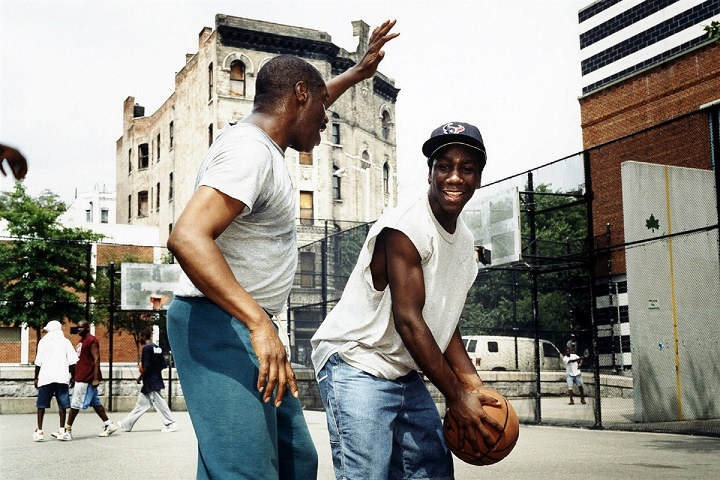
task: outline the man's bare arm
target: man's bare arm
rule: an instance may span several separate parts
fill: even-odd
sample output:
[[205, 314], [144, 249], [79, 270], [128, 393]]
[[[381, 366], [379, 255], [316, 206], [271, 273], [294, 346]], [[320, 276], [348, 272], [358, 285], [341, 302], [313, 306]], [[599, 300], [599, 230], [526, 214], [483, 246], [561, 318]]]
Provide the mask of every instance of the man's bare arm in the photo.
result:
[[397, 20], [388, 20], [374, 29], [368, 42], [368, 47], [362, 59], [358, 63], [341, 74], [333, 78], [327, 82], [327, 88], [329, 96], [327, 106], [331, 105], [338, 98], [350, 87], [361, 81], [372, 77], [376, 72], [379, 64], [384, 57], [385, 53], [383, 48], [386, 43], [399, 35], [399, 33], [389, 33], [395, 24]]
[[258, 358], [260, 368], [257, 386], [259, 391], [264, 391], [263, 398], [265, 402], [270, 400], [273, 392], [277, 386], [276, 406], [280, 404], [287, 385], [294, 396], [298, 396], [297, 383], [284, 347], [267, 314], [254, 299], [237, 281], [229, 265], [214, 241], [246, 206], [242, 202], [207, 186], [201, 186], [192, 197], [174, 228], [168, 240], [168, 247], [192, 282], [204, 295], [248, 327], [254, 352]]

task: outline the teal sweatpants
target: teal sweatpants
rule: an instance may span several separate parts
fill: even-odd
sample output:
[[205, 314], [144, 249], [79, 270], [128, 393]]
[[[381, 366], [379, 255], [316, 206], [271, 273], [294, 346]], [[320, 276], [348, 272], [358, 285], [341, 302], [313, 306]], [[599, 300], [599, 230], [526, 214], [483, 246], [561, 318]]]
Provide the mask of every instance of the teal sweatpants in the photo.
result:
[[259, 370], [257, 358], [252, 348], [247, 328], [211, 301], [204, 298], [175, 297], [167, 312], [167, 331], [181, 386], [198, 442], [198, 457], [197, 480], [222, 480], [228, 479], [271, 480], [285, 479], [312, 480], [317, 478], [317, 454], [304, 418], [300, 402], [287, 391], [280, 407], [276, 408], [273, 400], [265, 404], [256, 387]]

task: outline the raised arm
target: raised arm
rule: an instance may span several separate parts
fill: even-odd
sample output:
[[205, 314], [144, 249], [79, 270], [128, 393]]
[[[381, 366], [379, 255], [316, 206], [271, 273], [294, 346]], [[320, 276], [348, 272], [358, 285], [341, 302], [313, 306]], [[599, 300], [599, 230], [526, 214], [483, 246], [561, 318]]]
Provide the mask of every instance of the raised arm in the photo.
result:
[[327, 82], [327, 88], [329, 96], [327, 106], [331, 105], [338, 98], [350, 87], [361, 81], [372, 77], [376, 72], [379, 64], [384, 57], [385, 53], [383, 48], [386, 43], [399, 35], [399, 33], [389, 33], [395, 24], [397, 20], [388, 20], [374, 29], [368, 42], [368, 47], [362, 59], [356, 64], [341, 74], [333, 78]]
[[466, 365], [459, 359], [457, 339], [451, 345], [450, 355], [443, 355], [424, 319], [422, 313], [425, 301], [424, 277], [420, 256], [415, 247], [406, 235], [396, 230], [387, 229], [382, 232], [379, 242], [385, 253], [388, 283], [391, 291], [395, 326], [406, 347], [421, 370], [440, 391], [445, 396], [448, 409], [453, 414], [460, 429], [459, 436], [461, 440], [466, 437], [476, 451], [478, 447], [474, 442], [474, 431], [479, 431], [487, 443], [491, 442], [490, 435], [481, 419], [485, 419], [499, 430], [503, 429], [497, 422], [486, 414], [482, 407], [482, 403], [495, 403], [495, 400], [476, 391], [476, 387], [482, 384], [474, 380], [469, 380], [469, 372]]
[[245, 207], [244, 203], [207, 186], [200, 186], [181, 215], [168, 240], [168, 247], [192, 282], [203, 294], [245, 325], [249, 329], [252, 345], [259, 362], [258, 391], [264, 391], [263, 400], [268, 402], [277, 386], [275, 405], [279, 406], [287, 385], [293, 396], [298, 397], [297, 383], [284, 347], [267, 314], [254, 299], [237, 281], [224, 257], [214, 241], [242, 211]]

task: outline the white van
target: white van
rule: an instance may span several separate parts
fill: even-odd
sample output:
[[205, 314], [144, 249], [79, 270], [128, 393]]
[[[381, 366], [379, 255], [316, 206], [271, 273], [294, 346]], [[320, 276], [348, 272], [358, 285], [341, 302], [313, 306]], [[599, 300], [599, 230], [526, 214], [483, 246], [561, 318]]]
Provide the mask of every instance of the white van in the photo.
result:
[[[510, 371], [534, 371], [534, 338], [507, 336], [490, 336], [471, 335], [462, 337], [466, 349], [477, 370]], [[551, 341], [540, 339], [540, 370], [565, 370], [559, 350]]]

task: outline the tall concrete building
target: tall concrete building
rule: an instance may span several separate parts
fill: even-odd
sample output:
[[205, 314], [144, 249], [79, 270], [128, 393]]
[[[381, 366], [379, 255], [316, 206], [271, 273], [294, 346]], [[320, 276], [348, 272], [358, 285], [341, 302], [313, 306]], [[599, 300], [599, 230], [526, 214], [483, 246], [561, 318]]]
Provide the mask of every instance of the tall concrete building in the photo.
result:
[[[583, 145], [589, 154], [593, 192], [593, 231], [605, 246], [621, 246], [625, 242], [624, 213], [623, 197], [621, 189], [621, 164], [629, 160], [640, 162], [717, 171], [718, 107], [720, 100], [720, 42], [709, 37], [705, 27], [720, 19], [720, 0], [598, 0], [579, 10], [582, 93], [580, 99]], [[596, 272], [598, 279], [596, 303], [601, 366], [628, 367], [632, 364], [630, 341], [630, 315], [625, 248], [611, 248], [599, 254]], [[716, 199], [708, 198], [700, 201], [714, 204]]]
[[[353, 33], [359, 43], [355, 52], [349, 52], [333, 44], [329, 35], [320, 31], [218, 14], [215, 19], [215, 29], [204, 27], [199, 35], [197, 54], [186, 54], [185, 65], [175, 74], [175, 90], [158, 110], [148, 115], [132, 96], [125, 99], [122, 137], [118, 138], [116, 151], [117, 187], [117, 222], [138, 225], [158, 225], [163, 245], [193, 191], [196, 173], [209, 146], [223, 128], [244, 118], [251, 112], [255, 90], [255, 77], [264, 63], [278, 54], [292, 54], [305, 59], [317, 68], [326, 80], [346, 70], [362, 57], [369, 35], [369, 26], [361, 20], [352, 22]], [[399, 90], [391, 79], [378, 72], [374, 77], [354, 86], [327, 110], [330, 122], [320, 145], [311, 152], [286, 151], [286, 160], [297, 194], [298, 237], [301, 244], [315, 240], [325, 232], [326, 220], [336, 231], [342, 221], [365, 222], [374, 220], [387, 208], [397, 204], [395, 104]]]

